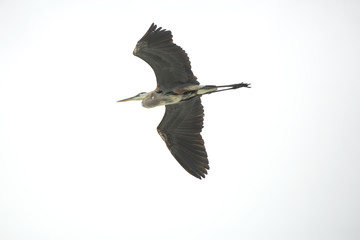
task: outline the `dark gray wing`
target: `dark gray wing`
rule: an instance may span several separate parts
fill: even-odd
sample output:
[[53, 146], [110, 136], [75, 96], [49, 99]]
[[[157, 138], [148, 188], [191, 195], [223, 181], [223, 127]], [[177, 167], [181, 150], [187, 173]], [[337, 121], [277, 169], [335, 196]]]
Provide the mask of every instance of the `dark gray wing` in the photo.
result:
[[166, 30], [159, 27], [159, 28], [153, 23], [143, 37], [138, 42], [134, 50], [134, 55], [142, 59], [150, 65], [154, 71], [156, 76], [158, 89], [164, 92], [168, 92], [176, 89], [190, 85], [199, 84], [192, 72], [189, 59], [185, 51], [180, 47], [173, 43], [172, 35], [171, 31]]
[[166, 110], [163, 118], [157, 129], [159, 134], [165, 142], [171, 153], [184, 169], [194, 176], [200, 179], [205, 177], [209, 168], [209, 164], [206, 151], [203, 140], [200, 134], [203, 127], [203, 119], [204, 113], [200, 98], [197, 97], [190, 100], [170, 105], [166, 105]]

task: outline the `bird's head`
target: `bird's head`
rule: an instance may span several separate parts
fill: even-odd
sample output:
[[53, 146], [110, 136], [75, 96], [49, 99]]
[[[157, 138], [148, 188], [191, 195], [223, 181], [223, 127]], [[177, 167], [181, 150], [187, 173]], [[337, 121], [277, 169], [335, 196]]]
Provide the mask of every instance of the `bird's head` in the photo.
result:
[[134, 101], [135, 100], [142, 100], [146, 97], [147, 93], [146, 92], [142, 92], [132, 97], [117, 101], [118, 102]]

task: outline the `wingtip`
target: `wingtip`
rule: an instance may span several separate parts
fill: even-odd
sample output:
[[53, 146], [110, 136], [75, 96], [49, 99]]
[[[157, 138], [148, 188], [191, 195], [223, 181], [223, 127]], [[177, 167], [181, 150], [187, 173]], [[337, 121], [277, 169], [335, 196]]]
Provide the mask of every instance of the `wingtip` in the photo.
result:
[[157, 27], [157, 25], [153, 22], [150, 27], [150, 29], [156, 29]]
[[158, 31], [160, 31], [158, 30], [162, 28], [158, 28], [156, 24], [153, 22], [147, 31], [143, 36], [138, 42], [149, 40], [147, 39], [152, 35], [153, 35], [154, 32]]
[[206, 175], [201, 175], [193, 173], [190, 173], [191, 175], [200, 180], [201, 180], [206, 177], [204, 176]]
[[202, 169], [194, 169], [191, 171], [190, 171], [186, 169], [191, 175], [201, 180], [206, 177], [207, 173], [208, 173], [206, 169], [206, 168]]

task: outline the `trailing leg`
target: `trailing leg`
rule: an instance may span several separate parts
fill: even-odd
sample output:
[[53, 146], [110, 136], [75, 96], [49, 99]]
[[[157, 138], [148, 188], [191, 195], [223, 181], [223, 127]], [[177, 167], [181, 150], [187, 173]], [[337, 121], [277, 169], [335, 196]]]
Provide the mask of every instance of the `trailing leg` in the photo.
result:
[[240, 88], [242, 87], [251, 88], [250, 84], [246, 83], [237, 83], [239, 84], [224, 85], [220, 86], [216, 86], [217, 88], [217, 90], [215, 92], [225, 91], [228, 90]]

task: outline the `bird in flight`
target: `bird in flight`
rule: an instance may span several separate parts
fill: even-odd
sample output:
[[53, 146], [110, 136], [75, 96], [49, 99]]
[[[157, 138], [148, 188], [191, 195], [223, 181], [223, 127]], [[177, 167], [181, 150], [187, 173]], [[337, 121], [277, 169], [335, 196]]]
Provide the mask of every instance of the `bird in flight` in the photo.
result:
[[221, 86], [211, 85], [200, 85], [193, 73], [191, 69], [189, 58], [185, 51], [173, 42], [171, 31], [158, 27], [153, 23], [145, 34], [137, 43], [133, 53], [136, 56], [142, 59], [150, 65], [155, 73], [157, 82], [157, 86], [155, 90], [150, 92], [142, 92], [133, 97], [117, 101], [122, 102], [133, 100], [142, 100], [142, 106], [146, 108], [151, 108], [164, 105], [166, 109], [165, 114], [157, 129], [159, 134], [166, 144], [172, 155], [187, 172], [200, 179], [205, 177], [209, 168], [209, 164], [207, 154], [201, 134], [203, 123], [204, 112], [200, 97], [206, 94], [244, 87], [250, 88], [250, 84], [242, 83]]

